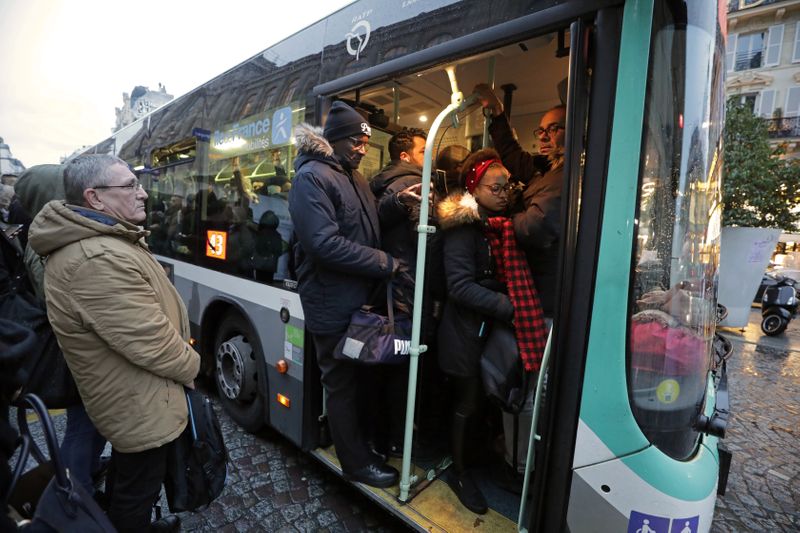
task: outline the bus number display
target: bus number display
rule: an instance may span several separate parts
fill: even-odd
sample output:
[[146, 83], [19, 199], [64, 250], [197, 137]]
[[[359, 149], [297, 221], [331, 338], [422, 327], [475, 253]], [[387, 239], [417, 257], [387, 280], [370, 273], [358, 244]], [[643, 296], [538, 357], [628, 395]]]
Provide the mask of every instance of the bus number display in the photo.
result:
[[222, 231], [207, 230], [206, 256], [217, 259], [225, 260], [226, 258], [227, 232]]

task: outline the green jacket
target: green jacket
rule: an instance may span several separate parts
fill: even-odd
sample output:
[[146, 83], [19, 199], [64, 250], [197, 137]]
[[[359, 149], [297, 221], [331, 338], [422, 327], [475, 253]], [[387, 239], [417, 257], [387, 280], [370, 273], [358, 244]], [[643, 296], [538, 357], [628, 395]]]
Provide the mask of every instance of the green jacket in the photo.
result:
[[35, 218], [29, 231], [29, 243], [38, 254], [45, 257], [45, 291], [48, 315], [89, 415], [98, 430], [119, 452], [130, 453], [156, 448], [177, 438], [186, 426], [187, 410], [182, 384], [190, 384], [199, 372], [200, 358], [189, 344], [189, 320], [180, 296], [144, 243], [145, 231], [134, 225], [119, 221], [113, 226], [83, 216], [61, 201], [51, 201]]

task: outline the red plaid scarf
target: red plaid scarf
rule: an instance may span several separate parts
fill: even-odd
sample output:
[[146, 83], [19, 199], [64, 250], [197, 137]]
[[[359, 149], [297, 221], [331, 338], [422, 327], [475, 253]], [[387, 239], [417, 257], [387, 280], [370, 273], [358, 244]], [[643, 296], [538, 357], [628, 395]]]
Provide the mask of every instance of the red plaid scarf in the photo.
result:
[[491, 247], [491, 251], [497, 267], [497, 276], [500, 281], [505, 283], [514, 309], [514, 321], [517, 343], [524, 368], [528, 371], [539, 371], [548, 333], [540, 302], [525, 255], [518, 247], [514, 232], [512, 220], [506, 217], [492, 217], [487, 220], [485, 233]]

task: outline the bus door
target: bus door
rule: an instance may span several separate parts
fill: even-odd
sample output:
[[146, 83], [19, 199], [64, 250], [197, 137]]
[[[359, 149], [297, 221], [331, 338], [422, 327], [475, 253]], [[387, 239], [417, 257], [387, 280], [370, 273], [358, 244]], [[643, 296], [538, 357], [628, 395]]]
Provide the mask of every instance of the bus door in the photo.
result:
[[[432, 204], [421, 208], [435, 214], [439, 201], [458, 190], [459, 168], [444, 168], [448, 162], [460, 164], [472, 152], [491, 145], [487, 119], [472, 92], [477, 83], [489, 83], [502, 100], [521, 151], [536, 154], [539, 140], [534, 133], [546, 111], [566, 103], [565, 163], [560, 245], [562, 258], [559, 279], [574, 276], [579, 210], [589, 205], [595, 213], [598, 202], [582, 184], [586, 161], [586, 136], [592, 87], [590, 61], [600, 48], [607, 57], [613, 55], [618, 38], [613, 22], [605, 22], [599, 36], [607, 40], [601, 43], [590, 23], [578, 21], [549, 33], [536, 34], [486, 52], [336, 95], [368, 114], [390, 117], [382, 129], [392, 135], [407, 127], [424, 131], [427, 137], [423, 175], [431, 177]], [[404, 475], [396, 497], [408, 506], [423, 505], [436, 490], [447, 493], [448, 471], [451, 465], [449, 433], [450, 419], [448, 389], [452, 379], [439, 369], [439, 359], [448, 346], [437, 345], [436, 336], [425, 340], [428, 349], [412, 357], [403, 450], [412, 450], [396, 463]], [[533, 400], [531, 395], [526, 423], [519, 424], [514, 440], [513, 422], [495, 406], [483, 400], [481, 421], [473, 443], [482, 450], [474, 471], [490, 509], [480, 520], [503, 532], [528, 525], [535, 506], [519, 507], [524, 471], [533, 472], [533, 464], [527, 465]], [[436, 500], [454, 523], [467, 524], [475, 519], [451, 494]], [[556, 333], [576, 315], [586, 320], [590, 303], [575, 296], [576, 307], [556, 315]], [[605, 125], [600, 108], [608, 113], [613, 90], [605, 88], [593, 103], [598, 122]], [[441, 265], [427, 265], [425, 286], [446, 287]], [[370, 152], [388, 161], [388, 134], [370, 140]], [[415, 289], [415, 314], [434, 296], [418, 282]], [[591, 282], [592, 268], [581, 271], [581, 286], [567, 286], [567, 297]], [[605, 82], [613, 78], [615, 64], [611, 61], [596, 76]], [[604, 158], [604, 136], [599, 132], [595, 144], [598, 160]], [[583, 351], [573, 351], [571, 364], [580, 372]], [[553, 337], [553, 355], [558, 358], [557, 337], [562, 344], [570, 337], [562, 333]], [[420, 231], [430, 241], [434, 227], [421, 221]], [[581, 383], [579, 379], [569, 402], [577, 407]], [[590, 160], [598, 177], [603, 175], [603, 163]], [[546, 446], [551, 434], [542, 431], [551, 420], [539, 425]], [[550, 378], [547, 391], [558, 390], [558, 385]], [[378, 172], [367, 170], [365, 177], [371, 182]], [[572, 416], [572, 432], [577, 424], [577, 408]], [[512, 472], [509, 480], [501, 480], [503, 471]], [[571, 455], [575, 435], [565, 451]], [[533, 491], [535, 483], [530, 478], [526, 485]], [[414, 330], [418, 337], [424, 326]], [[460, 90], [461, 95], [454, 97], [454, 90]]]

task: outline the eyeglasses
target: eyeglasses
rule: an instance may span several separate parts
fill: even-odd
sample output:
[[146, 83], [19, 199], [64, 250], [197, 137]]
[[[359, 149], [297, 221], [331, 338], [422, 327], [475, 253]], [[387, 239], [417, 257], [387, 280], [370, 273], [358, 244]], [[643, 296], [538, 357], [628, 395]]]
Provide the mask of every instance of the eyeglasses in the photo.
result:
[[564, 129], [564, 126], [554, 123], [549, 125], [545, 128], [540, 127], [535, 129], [533, 133], [537, 137], [542, 136], [546, 132], [550, 136], [555, 135], [560, 129]]
[[351, 143], [353, 148], [356, 150], [362, 150], [366, 151], [369, 149], [368, 140], [364, 141], [357, 137], [348, 137], [348, 139]]
[[500, 196], [502, 193], [507, 194], [513, 189], [513, 184], [507, 183], [503, 185], [496, 183], [491, 185], [482, 184], [480, 185], [488, 189], [492, 195], [496, 196]]
[[140, 182], [137, 181], [126, 185], [99, 185], [91, 188], [98, 189], [111, 189], [115, 188], [126, 189], [130, 191], [137, 191], [143, 189], [143, 187]]

